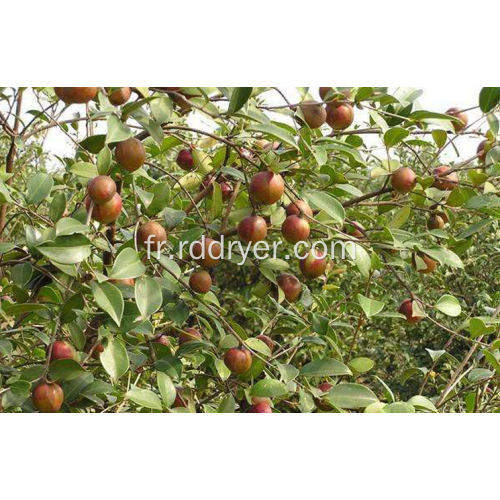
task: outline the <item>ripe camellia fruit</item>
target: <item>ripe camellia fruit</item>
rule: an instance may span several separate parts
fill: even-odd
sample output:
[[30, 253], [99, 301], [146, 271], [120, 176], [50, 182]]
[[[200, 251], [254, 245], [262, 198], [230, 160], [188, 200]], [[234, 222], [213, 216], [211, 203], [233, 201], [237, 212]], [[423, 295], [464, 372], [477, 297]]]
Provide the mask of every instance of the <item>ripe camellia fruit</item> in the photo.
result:
[[484, 162], [486, 158], [487, 153], [491, 150], [492, 145], [490, 141], [486, 140], [483, 140], [478, 146], [477, 150], [478, 160], [482, 162]]
[[73, 346], [64, 341], [55, 341], [52, 347], [50, 358], [51, 363], [52, 362], [63, 359], [71, 359], [76, 360], [76, 352]]
[[317, 278], [325, 273], [327, 265], [327, 259], [324, 253], [320, 251], [316, 250], [312, 250], [307, 253], [307, 257], [301, 260], [299, 264], [300, 269], [305, 278], [309, 279], [313, 279]]
[[56, 383], [48, 384], [50, 383], [40, 383], [34, 390], [32, 396], [33, 405], [34, 405], [36, 409], [42, 413], [57, 413], [60, 409], [64, 400], [64, 394], [62, 388]]
[[458, 184], [458, 177], [457, 172], [452, 172], [446, 175], [447, 171], [452, 170], [447, 166], [440, 166], [434, 169], [433, 174], [435, 176], [435, 180], [433, 186], [434, 187], [440, 190], [453, 190]]
[[305, 218], [296, 215], [292, 215], [287, 217], [282, 225], [282, 233], [284, 238], [290, 243], [295, 244], [301, 241], [306, 241], [310, 234], [310, 226], [308, 222]]
[[210, 275], [207, 271], [202, 270], [195, 273], [190, 277], [189, 282], [190, 287], [195, 293], [205, 294], [209, 292], [211, 288], [212, 284], [212, 279]]
[[433, 215], [429, 218], [427, 226], [429, 230], [440, 229], [444, 227], [445, 223], [444, 219], [439, 215], [434, 214], [436, 215]]
[[265, 205], [271, 205], [277, 202], [281, 198], [284, 193], [285, 187], [283, 178], [278, 174], [268, 171], [264, 171], [256, 174], [251, 181], [249, 190], [251, 198], [258, 203]]
[[[92, 218], [97, 221], [103, 224], [108, 224], [113, 222], [118, 219], [122, 210], [122, 198], [117, 192], [110, 201], [105, 203], [99, 204], [94, 204], [92, 212]], [[87, 212], [90, 208], [91, 202], [91, 198], [87, 196], [85, 201]]]
[[112, 178], [108, 176], [100, 175], [91, 180], [88, 185], [88, 193], [90, 197], [94, 203], [99, 205], [111, 201], [117, 192], [117, 188], [116, 184]]
[[289, 204], [286, 208], [286, 212], [287, 216], [304, 214], [310, 217], [313, 217], [313, 211], [309, 205], [305, 201], [301, 200], [295, 200]]
[[363, 225], [357, 222], [350, 221], [345, 227], [344, 230], [348, 234], [356, 238], [361, 239], [365, 237], [364, 233], [365, 229]]
[[[120, 106], [126, 103], [130, 99], [132, 91], [130, 87], [121, 87], [116, 90], [111, 91], [108, 95], [108, 100], [115, 106]], [[105, 89], [109, 92], [109, 87]]]
[[232, 348], [225, 354], [224, 358], [224, 362], [228, 369], [233, 373], [238, 374], [242, 374], [248, 371], [252, 364], [252, 355], [247, 349], [243, 348]]
[[125, 278], [123, 279], [110, 279], [109, 282], [116, 285], [129, 286], [134, 286], [135, 284], [135, 279], [133, 278]]
[[256, 215], [251, 215], [253, 216], [248, 216], [241, 220], [238, 226], [238, 234], [241, 240], [246, 243], [256, 243], [265, 239], [268, 231], [267, 226], [265, 219], [261, 217]]
[[192, 151], [191, 149], [183, 149], [178, 154], [176, 162], [179, 167], [186, 171], [190, 171], [193, 169], [194, 165], [194, 161]]
[[271, 352], [271, 353], [274, 351], [275, 343], [269, 336], [265, 335], [260, 335], [256, 337], [259, 340], [263, 342], [267, 345]]
[[210, 238], [205, 237], [204, 239], [193, 244], [192, 249], [192, 256], [194, 260], [204, 267], [208, 268], [217, 266], [219, 264], [222, 251], [221, 247], [220, 242], [214, 240]]
[[414, 301], [411, 299], [406, 299], [400, 306], [398, 311], [406, 317], [406, 321], [411, 324], [417, 323], [424, 318], [415, 314], [414, 315], [413, 306]]
[[326, 120], [329, 126], [334, 130], [342, 130], [346, 129], [353, 123], [354, 119], [354, 111], [353, 107], [349, 104], [345, 103], [334, 103], [327, 106], [327, 115]]
[[438, 263], [432, 259], [428, 255], [419, 252], [417, 255], [424, 263], [427, 267], [420, 269], [417, 268], [417, 263], [415, 253], [412, 257], [412, 264], [415, 269], [420, 273], [425, 274], [429, 274], [436, 270]]
[[394, 189], [398, 192], [403, 194], [411, 192], [415, 187], [417, 182], [417, 178], [415, 173], [409, 168], [405, 167], [401, 167], [393, 173], [391, 180], [391, 184]]
[[85, 104], [89, 102], [95, 98], [100, 87], [53, 87], [56, 94], [61, 100], [67, 104]]
[[116, 160], [123, 168], [129, 172], [133, 172], [142, 167], [146, 160], [146, 152], [144, 146], [141, 141], [133, 137], [119, 143], [116, 148], [115, 153]]
[[320, 128], [326, 121], [326, 111], [323, 105], [311, 100], [305, 100], [300, 106], [305, 123], [312, 129]]
[[185, 328], [184, 328], [183, 332], [179, 335], [179, 345], [189, 342], [200, 340], [202, 339], [202, 334], [196, 329], [189, 327]]
[[331, 383], [327, 382], [322, 382], [317, 388], [323, 392], [327, 392], [333, 388], [333, 386]]
[[249, 411], [249, 413], [272, 413], [272, 409], [271, 408], [268, 404], [263, 402], [259, 402], [252, 405]]
[[139, 245], [143, 248], [152, 252], [158, 252], [164, 247], [167, 241], [167, 234], [164, 228], [158, 223], [151, 220], [139, 227], [137, 234], [137, 240]]
[[452, 107], [447, 111], [446, 112], [447, 115], [452, 116], [458, 119], [462, 123], [452, 122], [455, 130], [457, 133], [464, 129], [467, 126], [468, 122], [468, 116], [467, 114], [456, 107]]
[[297, 300], [301, 293], [302, 286], [299, 280], [295, 276], [288, 274], [284, 274], [277, 277], [277, 283], [279, 287], [283, 290], [286, 300], [290, 302], [294, 302]]

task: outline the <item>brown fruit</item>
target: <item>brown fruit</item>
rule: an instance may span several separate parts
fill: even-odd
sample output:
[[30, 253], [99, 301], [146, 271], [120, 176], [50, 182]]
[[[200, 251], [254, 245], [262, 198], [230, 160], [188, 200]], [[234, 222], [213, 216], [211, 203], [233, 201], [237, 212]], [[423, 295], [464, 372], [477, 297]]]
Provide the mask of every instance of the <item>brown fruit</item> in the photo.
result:
[[423, 319], [423, 317], [415, 315], [414, 316], [413, 307], [413, 300], [411, 299], [407, 299], [400, 305], [399, 312], [399, 313], [403, 314], [406, 318], [406, 321], [411, 324], [413, 324], [417, 323]]
[[266, 220], [259, 216], [254, 215], [248, 216], [241, 220], [238, 226], [238, 233], [241, 240], [246, 243], [256, 243], [265, 240], [268, 230]]
[[477, 150], [478, 160], [482, 162], [484, 162], [486, 158], [487, 153], [491, 150], [492, 145], [490, 141], [486, 140], [483, 140], [478, 146]]
[[142, 167], [146, 160], [146, 152], [144, 146], [141, 141], [133, 137], [119, 143], [116, 148], [115, 153], [116, 160], [126, 171], [133, 172]]
[[288, 274], [285, 274], [278, 276], [277, 281], [278, 286], [283, 290], [286, 300], [290, 302], [295, 302], [299, 297], [301, 293], [302, 286], [299, 280], [295, 276]]
[[322, 100], [326, 100], [325, 99], [330, 92], [333, 91], [333, 87], [319, 87], [319, 94]]
[[100, 355], [103, 351], [104, 353], [104, 347], [103, 345], [99, 343], [94, 348], [92, 352], [92, 357], [97, 360], [99, 360]]
[[301, 215], [302, 213], [310, 217], [313, 217], [313, 211], [309, 205], [305, 201], [301, 200], [295, 200], [289, 204], [286, 208], [286, 212], [287, 216], [296, 215]]
[[426, 266], [426, 268], [421, 269], [417, 269], [417, 264], [415, 256], [415, 253], [412, 257], [412, 264], [415, 269], [420, 273], [425, 274], [429, 274], [436, 270], [438, 263], [432, 259], [427, 255], [419, 252], [417, 255], [424, 262]]
[[205, 294], [209, 292], [211, 288], [212, 284], [212, 279], [209, 273], [205, 271], [200, 271], [195, 273], [190, 277], [189, 282], [190, 287], [195, 293]]
[[40, 383], [34, 390], [32, 396], [33, 405], [34, 405], [36, 409], [42, 413], [57, 413], [60, 409], [64, 400], [64, 394], [62, 388], [57, 384]]
[[112, 178], [104, 175], [101, 175], [94, 178], [89, 182], [88, 187], [88, 194], [95, 204], [103, 204], [111, 201], [117, 192], [117, 188], [116, 184]]
[[199, 241], [193, 244], [192, 249], [192, 256], [194, 260], [204, 267], [208, 268], [217, 266], [219, 263], [222, 251], [221, 247], [220, 242], [214, 240], [206, 237]]
[[133, 278], [128, 278], [124, 279], [110, 279], [109, 281], [110, 283], [115, 285], [130, 286], [134, 286], [135, 284], [135, 279]]
[[308, 100], [303, 102], [300, 106], [305, 123], [312, 129], [320, 128], [326, 121], [326, 111], [323, 105], [311, 100]]
[[468, 115], [464, 112], [459, 110], [461, 108], [453, 107], [446, 111], [446, 115], [452, 116], [460, 120], [461, 123], [453, 122], [453, 126], [454, 128], [457, 133], [464, 129], [467, 126], [468, 122]]
[[168, 335], [162, 335], [156, 339], [156, 342], [162, 345], [167, 347], [171, 347], [170, 338]]
[[186, 171], [191, 171], [194, 167], [194, 161], [192, 151], [191, 149], [184, 149], [179, 152], [179, 153], [176, 160], [177, 165], [181, 168]]
[[61, 100], [67, 104], [84, 104], [89, 102], [95, 98], [98, 92], [99, 87], [53, 87], [56, 94]]
[[[120, 106], [126, 103], [130, 99], [132, 92], [130, 87], [122, 87], [108, 94], [108, 98], [111, 103], [115, 106]], [[110, 87], [105, 90], [109, 91]]]
[[56, 341], [52, 346], [50, 357], [50, 361], [53, 362], [58, 360], [67, 359], [71, 359], [76, 360], [76, 352], [73, 346], [64, 341]]
[[[92, 212], [92, 218], [97, 221], [103, 224], [108, 224], [113, 222], [118, 219], [122, 210], [122, 200], [120, 195], [117, 192], [110, 201], [102, 204], [94, 204]], [[88, 195], [85, 201], [87, 211], [90, 209], [91, 199]]]
[[296, 215], [292, 215], [287, 217], [282, 225], [282, 234], [286, 241], [290, 243], [295, 244], [301, 241], [306, 241], [310, 234], [310, 226], [308, 222], [305, 218]]
[[164, 228], [159, 223], [152, 221], [150, 221], [140, 226], [137, 232], [137, 241], [140, 246], [150, 252], [160, 252], [166, 243], [168, 237]]
[[272, 142], [264, 139], [260, 139], [255, 141], [255, 146], [259, 149], [265, 152], [268, 152], [272, 150], [276, 150], [279, 148], [280, 144], [279, 142]]
[[253, 404], [250, 409], [248, 413], [273, 413], [271, 408], [268, 404], [263, 402], [258, 402], [260, 403]]
[[411, 192], [415, 188], [417, 181], [417, 177], [415, 173], [409, 168], [405, 167], [401, 167], [394, 172], [391, 179], [391, 184], [394, 189], [398, 192], [403, 194]]
[[316, 250], [312, 250], [307, 253], [307, 258], [300, 260], [299, 267], [301, 271], [305, 278], [309, 279], [313, 279], [317, 278], [325, 273], [327, 265], [327, 259], [324, 253]]
[[269, 336], [265, 335], [260, 335], [256, 337], [256, 338], [266, 344], [272, 353], [274, 351], [275, 343]]
[[439, 215], [433, 215], [429, 218], [427, 226], [429, 230], [440, 229], [444, 227], [445, 223], [444, 219]]
[[179, 339], [178, 341], [179, 345], [189, 342], [200, 340], [202, 339], [202, 334], [196, 329], [189, 327], [183, 329], [185, 330], [179, 335]]
[[458, 177], [457, 172], [452, 172], [447, 175], [445, 173], [452, 169], [447, 166], [440, 166], [434, 169], [433, 174], [435, 176], [435, 180], [433, 186], [440, 190], [453, 190], [458, 184]]
[[188, 405], [188, 401], [186, 397], [184, 395], [184, 390], [181, 388], [176, 388], [176, 397], [172, 406], [174, 408], [186, 408]]
[[345, 103], [341, 103], [335, 104], [336, 103], [327, 105], [327, 115], [326, 120], [328, 124], [332, 129], [337, 130], [342, 130], [346, 129], [353, 123], [354, 119], [354, 111], [353, 107], [349, 104]]
[[251, 198], [258, 203], [265, 205], [271, 205], [277, 202], [281, 198], [284, 193], [285, 187], [283, 178], [278, 174], [268, 171], [264, 171], [256, 174], [251, 181], [249, 190]]
[[252, 355], [247, 349], [243, 348], [232, 348], [225, 354], [224, 358], [224, 362], [227, 367], [233, 373], [238, 374], [242, 374], [248, 371], [252, 364]]

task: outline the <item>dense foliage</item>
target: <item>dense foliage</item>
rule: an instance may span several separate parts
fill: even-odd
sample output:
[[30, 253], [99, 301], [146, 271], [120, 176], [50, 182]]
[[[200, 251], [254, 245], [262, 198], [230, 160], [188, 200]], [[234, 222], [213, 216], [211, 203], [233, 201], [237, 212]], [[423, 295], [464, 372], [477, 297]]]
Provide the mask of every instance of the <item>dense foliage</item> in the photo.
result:
[[[296, 89], [301, 101], [292, 100], [290, 89], [262, 88], [113, 87], [25, 88], [0, 88], [0, 407], [9, 412], [357, 412], [491, 412], [500, 410], [499, 281], [500, 149], [498, 145], [500, 88], [483, 88], [473, 109], [422, 110], [419, 90], [375, 87]], [[236, 246], [229, 258], [226, 249], [233, 243], [281, 242], [276, 255], [261, 260], [252, 252], [244, 260]], [[293, 255], [295, 242], [345, 243], [331, 255]], [[185, 246], [205, 237], [224, 244], [224, 256], [197, 258], [202, 245]], [[54, 155], [48, 144], [55, 136], [69, 143], [67, 156]], [[459, 152], [464, 136], [477, 141], [477, 154], [465, 156]], [[166, 243], [160, 254], [146, 252], [148, 238], [155, 246]]]

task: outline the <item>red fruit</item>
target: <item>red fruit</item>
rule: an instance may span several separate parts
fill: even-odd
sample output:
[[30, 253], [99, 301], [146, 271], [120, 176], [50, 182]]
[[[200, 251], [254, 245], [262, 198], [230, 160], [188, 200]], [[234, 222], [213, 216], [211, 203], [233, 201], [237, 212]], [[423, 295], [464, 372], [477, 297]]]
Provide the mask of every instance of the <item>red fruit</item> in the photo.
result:
[[411, 299], [407, 299], [400, 305], [399, 312], [399, 313], [404, 314], [402, 315], [406, 316], [406, 321], [411, 324], [413, 324], [417, 323], [423, 319], [423, 317], [421, 316], [414, 315], [413, 308], [413, 300]]
[[156, 342], [164, 346], [169, 347], [171, 346], [170, 341], [170, 337], [167, 335], [162, 335], [156, 339]]
[[225, 354], [224, 361], [227, 367], [232, 372], [236, 374], [242, 374], [248, 371], [252, 364], [252, 357], [251, 353], [247, 350], [243, 348], [232, 348]]
[[100, 87], [54, 87], [54, 91], [59, 98], [67, 104], [84, 104], [89, 102], [95, 98]]
[[195, 293], [205, 294], [209, 292], [211, 288], [212, 284], [212, 279], [209, 273], [205, 271], [200, 271], [195, 273], [190, 277], [189, 282], [190, 287]]
[[323, 392], [327, 392], [334, 387], [332, 384], [327, 382], [323, 382], [317, 387]]
[[434, 169], [433, 174], [435, 176], [435, 180], [433, 186], [440, 190], [453, 190], [458, 184], [458, 176], [456, 172], [452, 172], [446, 176], [446, 172], [452, 169], [447, 166], [440, 166]]
[[444, 219], [439, 215], [433, 215], [429, 218], [427, 226], [429, 230], [440, 229], [444, 227], [445, 223]]
[[104, 353], [104, 347], [103, 345], [99, 343], [94, 348], [92, 352], [92, 357], [97, 360], [99, 360], [100, 355], [103, 351]]
[[[120, 106], [126, 103], [130, 99], [132, 91], [130, 87], [122, 87], [116, 90], [115, 90], [108, 94], [108, 98], [111, 103], [115, 106]], [[109, 87], [105, 89], [108, 91], [110, 89]]]
[[456, 107], [451, 107], [446, 113], [447, 115], [455, 117], [460, 120], [461, 123], [453, 122], [453, 126], [455, 130], [457, 133], [464, 129], [467, 126], [468, 122], [468, 116], [464, 111], [460, 112], [460, 109]]
[[345, 103], [336, 103], [327, 105], [327, 115], [326, 120], [328, 124], [332, 129], [337, 130], [342, 130], [346, 129], [353, 123], [354, 119], [354, 111], [353, 107], [349, 104]]
[[320, 128], [326, 121], [326, 111], [323, 105], [311, 100], [305, 100], [300, 106], [305, 123], [312, 129]]
[[196, 261], [201, 265], [208, 268], [217, 266], [219, 263], [222, 251], [220, 243], [210, 238], [205, 237], [200, 241], [193, 244], [191, 254], [192, 252], [192, 258]]
[[[221, 191], [223, 201], [227, 201], [231, 198], [233, 191], [233, 186], [228, 182], [222, 179], [219, 184]], [[211, 185], [209, 192], [210, 193], [214, 192], [213, 191], [212, 175], [203, 180], [202, 184], [200, 187], [200, 191]]]
[[[117, 192], [110, 201], [99, 205], [95, 204], [92, 211], [92, 218], [97, 221], [103, 224], [108, 224], [113, 222], [118, 219], [122, 210], [122, 200], [120, 195]], [[87, 195], [85, 202], [87, 211], [90, 209], [91, 199]]]
[[194, 161], [192, 151], [191, 149], [184, 149], [179, 152], [176, 162], [177, 163], [179, 167], [186, 171], [189, 171], [193, 169], [194, 165]]
[[57, 413], [60, 409], [64, 400], [64, 394], [62, 388], [57, 384], [40, 383], [34, 390], [32, 396], [33, 405], [34, 405], [36, 409], [42, 413]]
[[282, 274], [277, 279], [278, 286], [283, 290], [286, 300], [290, 302], [295, 302], [301, 294], [301, 290], [302, 286], [299, 280], [295, 276], [287, 274]]
[[282, 233], [284, 238], [290, 243], [295, 244], [301, 241], [306, 241], [310, 234], [310, 226], [307, 220], [299, 216], [295, 215], [290, 215], [292, 216], [287, 217], [282, 226]]
[[158, 223], [153, 221], [149, 221], [140, 227], [137, 232], [137, 241], [140, 246], [150, 252], [158, 252], [165, 246], [168, 237], [164, 228]]
[[141, 141], [133, 137], [119, 143], [116, 148], [115, 153], [116, 160], [126, 171], [133, 172], [142, 167], [146, 160], [146, 152], [144, 146]]
[[356, 238], [361, 239], [365, 237], [364, 230], [365, 232], [365, 230], [364, 226], [357, 222], [349, 222], [347, 226], [344, 229], [346, 233]]
[[429, 274], [433, 272], [437, 267], [438, 263], [425, 254], [423, 253], [417, 253], [418, 257], [425, 263], [426, 267], [422, 269], [417, 269], [417, 264], [416, 259], [414, 254], [412, 257], [412, 264], [415, 269], [420, 273], [425, 274]]
[[58, 360], [67, 359], [71, 359], [76, 360], [76, 353], [75, 349], [71, 345], [64, 341], [56, 341], [52, 346], [50, 361], [53, 362]]
[[249, 413], [272, 413], [272, 410], [270, 406], [266, 403], [260, 402], [262, 403], [257, 403], [252, 405], [249, 411]]
[[486, 159], [486, 154], [490, 151], [492, 146], [491, 142], [487, 140], [483, 140], [478, 146], [477, 150], [478, 160], [482, 162]]
[[174, 408], [186, 408], [188, 405], [188, 400], [183, 397], [183, 393], [184, 391], [180, 388], [176, 388], [176, 397], [172, 406]]
[[286, 208], [286, 212], [287, 216], [296, 215], [301, 215], [302, 213], [310, 217], [313, 217], [313, 211], [310, 207], [305, 201], [301, 200], [295, 200], [289, 204]]
[[202, 339], [202, 334], [196, 329], [189, 327], [185, 328], [184, 327], [184, 331], [179, 335], [179, 345], [189, 342], [200, 340]]
[[240, 239], [246, 243], [256, 243], [265, 239], [268, 231], [266, 220], [259, 216], [254, 215], [245, 217], [238, 225], [238, 232]]
[[312, 250], [307, 253], [307, 258], [300, 260], [299, 266], [301, 271], [305, 278], [309, 279], [313, 279], [317, 278], [325, 273], [327, 265], [327, 260], [326, 256], [322, 251]]
[[402, 167], [397, 170], [393, 173], [391, 180], [391, 184], [394, 189], [400, 193], [404, 193], [403, 194], [411, 192], [415, 188], [417, 181], [417, 177], [415, 173], [410, 168]]
[[271, 352], [273, 352], [275, 345], [275, 343], [269, 336], [265, 335], [260, 335], [256, 337], [256, 338], [265, 343], [269, 348]]
[[117, 188], [116, 184], [112, 178], [108, 176], [101, 175], [96, 177], [89, 182], [88, 187], [88, 193], [90, 197], [94, 203], [99, 205], [111, 201], [117, 192]]
[[277, 202], [283, 196], [285, 187], [282, 176], [269, 171], [263, 171], [254, 176], [251, 181], [249, 190], [251, 198], [258, 203], [265, 205], [271, 205]]

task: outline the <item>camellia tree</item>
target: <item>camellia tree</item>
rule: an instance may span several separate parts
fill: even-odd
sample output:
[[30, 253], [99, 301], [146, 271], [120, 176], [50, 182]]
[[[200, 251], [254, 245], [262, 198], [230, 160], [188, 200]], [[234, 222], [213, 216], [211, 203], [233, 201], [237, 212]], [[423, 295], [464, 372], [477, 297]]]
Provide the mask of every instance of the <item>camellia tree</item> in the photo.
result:
[[[498, 145], [500, 88], [483, 88], [473, 109], [426, 110], [419, 107], [420, 90], [376, 87], [267, 88], [115, 87], [22, 88], [0, 88], [0, 403], [6, 412], [231, 412], [272, 413], [309, 412], [491, 412], [500, 410], [500, 341], [498, 337], [500, 290], [499, 213], [500, 149]], [[71, 144], [68, 157], [54, 156], [48, 144], [52, 133]], [[477, 153], [465, 156], [459, 150], [465, 139], [477, 142]]]

